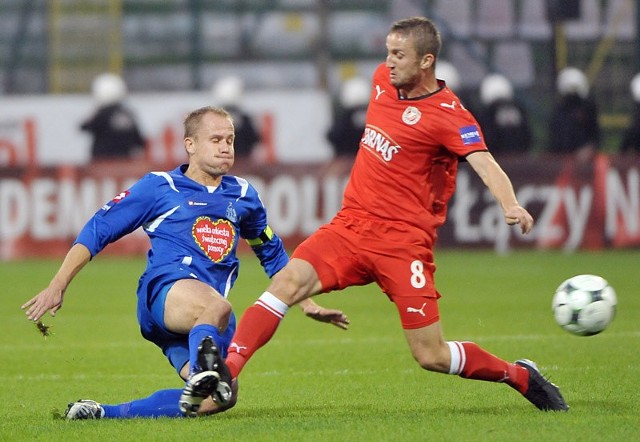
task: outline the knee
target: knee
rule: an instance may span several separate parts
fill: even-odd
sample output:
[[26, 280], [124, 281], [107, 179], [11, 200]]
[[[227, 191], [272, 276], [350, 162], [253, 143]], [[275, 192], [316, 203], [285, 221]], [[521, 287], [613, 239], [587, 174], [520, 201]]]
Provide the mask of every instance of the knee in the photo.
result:
[[205, 317], [213, 323], [226, 326], [232, 312], [232, 305], [227, 299], [220, 296], [211, 297], [211, 301], [206, 305], [201, 314], [201, 317]]
[[286, 266], [274, 276], [268, 290], [288, 305], [292, 305], [310, 296], [315, 289], [314, 285], [319, 283], [317, 279], [311, 271], [294, 266], [290, 264]]
[[285, 266], [284, 268], [273, 276], [272, 281], [271, 287], [277, 289], [278, 293], [282, 292], [285, 293], [293, 293], [298, 290], [301, 285], [300, 278], [295, 271], [289, 266]]
[[221, 300], [218, 300], [216, 307], [215, 307], [221, 316], [228, 319], [230, 316], [232, 312], [232, 306], [230, 302], [225, 298], [221, 298]]

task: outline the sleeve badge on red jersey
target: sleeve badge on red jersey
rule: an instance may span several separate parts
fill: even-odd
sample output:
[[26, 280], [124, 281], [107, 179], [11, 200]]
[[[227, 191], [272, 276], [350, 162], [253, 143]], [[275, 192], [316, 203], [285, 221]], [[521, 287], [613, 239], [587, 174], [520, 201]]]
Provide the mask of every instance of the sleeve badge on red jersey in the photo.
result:
[[480, 132], [476, 125], [469, 125], [471, 126], [466, 126], [459, 129], [459, 132], [464, 145], [467, 145], [481, 142]]

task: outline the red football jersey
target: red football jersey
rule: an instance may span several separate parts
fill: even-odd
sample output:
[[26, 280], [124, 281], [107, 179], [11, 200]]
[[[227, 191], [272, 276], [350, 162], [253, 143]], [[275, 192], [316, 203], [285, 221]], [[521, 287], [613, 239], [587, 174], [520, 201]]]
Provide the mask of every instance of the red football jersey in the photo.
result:
[[349, 211], [356, 211], [359, 216], [405, 222], [430, 231], [445, 223], [447, 204], [454, 191], [458, 159], [476, 151], [487, 150], [479, 125], [471, 113], [462, 106], [458, 97], [440, 81], [441, 89], [434, 93], [419, 98], [401, 99], [397, 90], [390, 82], [389, 69], [382, 63], [373, 76], [371, 93], [364, 132], [347, 187], [344, 194], [343, 208]]

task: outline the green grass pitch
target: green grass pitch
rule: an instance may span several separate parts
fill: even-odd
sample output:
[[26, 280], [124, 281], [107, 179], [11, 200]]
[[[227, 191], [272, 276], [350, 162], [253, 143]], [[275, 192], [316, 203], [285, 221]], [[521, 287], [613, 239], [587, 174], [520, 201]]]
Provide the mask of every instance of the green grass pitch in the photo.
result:
[[[135, 316], [135, 287], [145, 262], [141, 259], [95, 258], [74, 281], [56, 318], [44, 317], [54, 335], [44, 339], [18, 308], [46, 285], [57, 268], [59, 261], [31, 261], [0, 264], [3, 292], [0, 313], [0, 351], [2, 358], [0, 397], [0, 441], [150, 440], [229, 441], [335, 440], [346, 441], [474, 440], [637, 441], [640, 434], [640, 323], [640, 250], [569, 254], [550, 252], [518, 252], [501, 257], [490, 251], [445, 251], [437, 253], [437, 285], [443, 296], [440, 303], [446, 340], [472, 340], [504, 359], [531, 358], [561, 388], [571, 408], [568, 413], [541, 413], [508, 386], [425, 372], [418, 367], [408, 351], [394, 307], [375, 285], [324, 295], [316, 300], [325, 306], [344, 309], [353, 323], [347, 332], [306, 318], [294, 307], [270, 343], [256, 354], [241, 376], [239, 405], [225, 414], [202, 419], [114, 420], [68, 422], [51, 416], [64, 410], [68, 402], [86, 397], [105, 403], [118, 403], [145, 396], [158, 389], [179, 388], [182, 384], [157, 348], [140, 337]], [[595, 273], [607, 278], [617, 291], [619, 304], [616, 319], [606, 331], [593, 337], [574, 337], [554, 324], [550, 304], [554, 289], [563, 280], [578, 273]], [[230, 296], [238, 315], [266, 288], [267, 280], [253, 255], [243, 257], [240, 277]]]

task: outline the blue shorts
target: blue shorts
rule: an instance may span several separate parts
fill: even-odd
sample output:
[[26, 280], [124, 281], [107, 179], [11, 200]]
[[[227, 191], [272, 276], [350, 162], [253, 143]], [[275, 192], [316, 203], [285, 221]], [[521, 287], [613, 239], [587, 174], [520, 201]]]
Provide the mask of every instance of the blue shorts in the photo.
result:
[[[188, 334], [178, 334], [167, 330], [164, 321], [165, 300], [168, 292], [174, 283], [170, 283], [162, 287], [159, 292], [150, 305], [147, 304], [146, 300], [139, 297], [138, 304], [138, 317], [141, 333], [144, 338], [160, 347], [167, 359], [179, 374], [183, 366], [189, 362], [189, 349]], [[223, 358], [226, 358], [228, 349], [236, 327], [236, 319], [234, 313], [232, 312], [227, 329], [215, 340]]]

